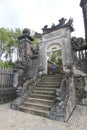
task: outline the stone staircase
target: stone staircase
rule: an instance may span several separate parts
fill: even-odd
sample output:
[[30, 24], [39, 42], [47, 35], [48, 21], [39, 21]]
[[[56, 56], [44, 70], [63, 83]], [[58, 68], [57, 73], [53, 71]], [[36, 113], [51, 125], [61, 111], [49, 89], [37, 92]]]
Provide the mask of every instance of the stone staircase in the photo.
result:
[[25, 112], [29, 112], [29, 113], [41, 116], [48, 117], [49, 119], [49, 116], [50, 110], [54, 101], [55, 97], [55, 92], [56, 88], [59, 88], [60, 87], [60, 83], [62, 78], [57, 75], [58, 76], [54, 75], [49, 75], [44, 77], [37, 83], [37, 84], [32, 91], [32, 92], [25, 100], [22, 104], [23, 105], [19, 106], [19, 110]]

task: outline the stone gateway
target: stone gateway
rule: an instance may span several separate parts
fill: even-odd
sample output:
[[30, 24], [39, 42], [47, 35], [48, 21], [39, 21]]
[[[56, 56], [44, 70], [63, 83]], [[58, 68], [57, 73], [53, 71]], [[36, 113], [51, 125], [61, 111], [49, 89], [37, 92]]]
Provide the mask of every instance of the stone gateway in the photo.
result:
[[[59, 19], [59, 23], [57, 25], [53, 24], [49, 29], [47, 24], [42, 28], [43, 32], [44, 33], [40, 34], [36, 32], [35, 35], [38, 39], [39, 43], [38, 47], [34, 48], [32, 47], [32, 43], [33, 39], [30, 35], [30, 33], [29, 29], [24, 29], [23, 31], [23, 35], [18, 38], [19, 40], [19, 56], [18, 61], [15, 67], [15, 72], [14, 79], [17, 80], [14, 85], [17, 87], [16, 90], [18, 97], [12, 102], [11, 107], [13, 109], [19, 110], [25, 112], [42, 116], [52, 119], [60, 121], [67, 121], [71, 115], [77, 103], [79, 104], [83, 104], [87, 105], [87, 51], [87, 45], [83, 45], [81, 44], [83, 40], [84, 39], [81, 39], [71, 38], [71, 32], [74, 31], [72, 23], [73, 23], [73, 19], [71, 17], [68, 21], [64, 18], [60, 18], [62, 19]], [[84, 9], [86, 12], [87, 8], [85, 4], [87, 5], [87, 4], [86, 0], [81, 0], [81, 5]], [[54, 73], [52, 71], [51, 67], [55, 67], [56, 69]], [[85, 24], [87, 21], [85, 17], [85, 19]], [[22, 70], [22, 74], [21, 75], [20, 70]], [[60, 67], [60, 71], [58, 70]]]

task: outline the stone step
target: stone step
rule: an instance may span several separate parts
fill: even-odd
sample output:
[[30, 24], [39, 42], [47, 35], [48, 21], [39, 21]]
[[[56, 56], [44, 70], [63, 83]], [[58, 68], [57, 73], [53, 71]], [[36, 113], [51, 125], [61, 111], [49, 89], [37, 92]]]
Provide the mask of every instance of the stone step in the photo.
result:
[[45, 82], [41, 81], [38, 83], [41, 83], [52, 84], [56, 84], [61, 83], [59, 81], [55, 82], [51, 81], [46, 80], [48, 81], [43, 81]]
[[38, 84], [37, 87], [43, 87], [50, 88], [48, 87], [52, 88], [51, 87], [57, 88], [59, 85], [60, 84], [55, 85], [51, 85], [47, 84], [49, 85], [42, 84]]
[[45, 77], [41, 78], [43, 79], [62, 79], [64, 77], [56, 76], [47, 76]]
[[31, 94], [30, 97], [34, 97], [44, 99], [54, 99], [55, 96], [54, 95], [46, 94], [48, 95], [44, 94]]
[[57, 79], [41, 79], [40, 83], [41, 82], [50, 82], [54, 83], [57, 82], [61, 82], [61, 80]]
[[59, 85], [61, 83], [59, 82], [40, 82], [36, 85], [40, 84], [38, 85]]
[[51, 105], [44, 104], [40, 103], [26, 102], [25, 102], [21, 105], [24, 106], [31, 108], [43, 110], [50, 110], [51, 106]]
[[53, 104], [54, 100], [48, 99], [50, 100], [46, 99], [36, 98], [32, 97], [28, 97], [26, 100], [27, 102], [40, 103], [44, 104], [51, 105]]
[[24, 111], [22, 112], [27, 112], [32, 114], [41, 116], [48, 117], [50, 116], [50, 110], [55, 99], [55, 94], [56, 88], [60, 88], [60, 83], [62, 79], [62, 78], [57, 76], [51, 75], [47, 76], [46, 76], [42, 78], [40, 82], [38, 82], [38, 83], [33, 89], [31, 94], [27, 97], [23, 103], [19, 108], [19, 110]]
[[45, 77], [41, 79], [41, 81], [44, 80], [57, 80], [57, 81], [62, 79], [63, 78], [55, 77]]
[[[35, 87], [34, 90], [38, 90], [41, 91], [39, 90], [43, 91], [41, 90], [46, 91], [55, 91], [56, 89], [56, 87], [51, 88], [53, 87]], [[59, 88], [58, 86], [57, 88]]]
[[27, 107], [23, 106], [21, 106], [20, 105], [19, 110], [24, 112], [29, 113], [40, 116], [47, 117], [48, 119], [49, 115], [49, 111], [37, 109]]
[[56, 74], [54, 75], [47, 75], [44, 77], [62, 77], [66, 74], [59, 75], [61, 74]]
[[43, 76], [43, 78], [46, 77], [54, 77], [52, 78], [57, 77], [63, 77], [64, 75], [59, 76], [61, 75], [45, 75], [47, 76]]
[[33, 90], [32, 93], [37, 94], [47, 94], [54, 95], [55, 93], [55, 91], [51, 91], [41, 90]]

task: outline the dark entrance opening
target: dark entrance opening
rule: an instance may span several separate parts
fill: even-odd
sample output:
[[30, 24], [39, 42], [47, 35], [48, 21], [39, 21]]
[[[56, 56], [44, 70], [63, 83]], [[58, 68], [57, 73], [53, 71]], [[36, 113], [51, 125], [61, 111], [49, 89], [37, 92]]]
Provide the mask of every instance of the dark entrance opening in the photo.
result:
[[47, 54], [49, 58], [48, 59], [48, 75], [53, 75], [61, 73], [63, 70], [62, 56], [62, 50], [58, 50]]

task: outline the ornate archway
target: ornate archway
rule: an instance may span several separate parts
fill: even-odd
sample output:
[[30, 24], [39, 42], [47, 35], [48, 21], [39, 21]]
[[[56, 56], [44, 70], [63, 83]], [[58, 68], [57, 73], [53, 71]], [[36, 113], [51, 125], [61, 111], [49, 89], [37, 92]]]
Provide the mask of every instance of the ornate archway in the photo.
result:
[[65, 72], [67, 67], [68, 68], [70, 66], [72, 66], [73, 61], [71, 49], [71, 31], [70, 26], [66, 26], [66, 27], [51, 31], [51, 32], [43, 34], [40, 39], [39, 43], [39, 47], [40, 61], [40, 67], [43, 68], [43, 73], [46, 74], [47, 74], [47, 59], [48, 61], [47, 57], [48, 59], [47, 55], [47, 52], [51, 50], [52, 51], [57, 50], [60, 45], [61, 47], [62, 52], [63, 64], [63, 69]]

